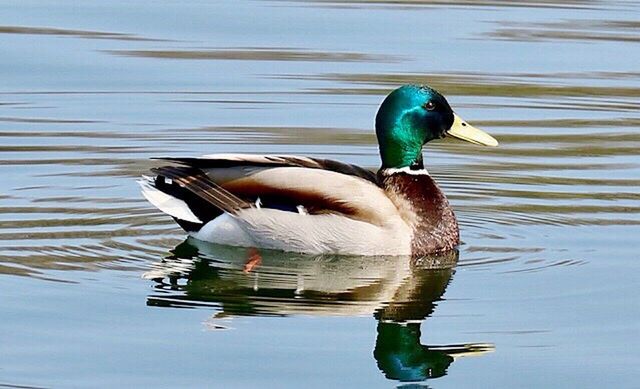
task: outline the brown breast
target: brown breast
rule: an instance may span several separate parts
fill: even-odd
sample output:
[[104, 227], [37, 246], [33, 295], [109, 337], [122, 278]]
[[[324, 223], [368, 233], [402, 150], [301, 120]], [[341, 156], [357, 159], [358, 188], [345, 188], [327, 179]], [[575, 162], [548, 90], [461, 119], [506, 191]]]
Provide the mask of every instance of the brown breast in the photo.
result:
[[378, 174], [380, 184], [397, 207], [405, 220], [413, 229], [412, 252], [413, 257], [420, 257], [428, 254], [447, 251], [452, 249], [459, 244], [459, 228], [453, 211], [446, 197], [433, 179], [427, 173], [421, 174], [412, 174], [400, 171], [392, 172], [381, 170]]

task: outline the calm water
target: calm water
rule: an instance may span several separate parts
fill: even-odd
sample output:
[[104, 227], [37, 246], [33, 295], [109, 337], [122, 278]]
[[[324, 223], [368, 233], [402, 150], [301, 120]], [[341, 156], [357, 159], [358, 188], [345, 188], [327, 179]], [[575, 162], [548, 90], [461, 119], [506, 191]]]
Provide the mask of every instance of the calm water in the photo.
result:
[[[639, 387], [640, 261], [637, 248], [640, 231], [640, 5], [634, 1], [387, 1], [383, 0], [235, 1], [223, 2], [53, 2], [3, 1], [0, 5], [0, 323], [0, 386], [74, 387], [127, 385], [241, 387], [264, 385], [279, 387], [409, 387], [410, 383], [437, 388], [484, 387]], [[186, 241], [183, 231], [139, 196], [136, 178], [154, 165], [149, 157], [224, 152], [291, 153], [333, 158], [376, 168], [379, 162], [372, 126], [377, 105], [388, 91], [406, 82], [427, 82], [441, 90], [464, 118], [495, 135], [502, 147], [491, 150], [449, 140], [428, 144], [424, 160], [456, 208], [463, 240], [459, 252], [414, 266], [399, 258], [310, 257], [265, 252], [262, 265], [245, 273], [246, 251]]]

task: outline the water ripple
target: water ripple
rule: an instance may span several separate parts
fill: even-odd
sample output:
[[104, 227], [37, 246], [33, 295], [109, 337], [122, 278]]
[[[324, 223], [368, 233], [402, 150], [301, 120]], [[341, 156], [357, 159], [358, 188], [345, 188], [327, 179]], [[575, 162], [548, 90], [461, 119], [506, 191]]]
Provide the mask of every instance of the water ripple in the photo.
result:
[[315, 62], [398, 62], [400, 58], [384, 55], [377, 55], [349, 52], [325, 52], [287, 48], [268, 48], [221, 48], [201, 50], [112, 50], [104, 51], [110, 54], [121, 56], [162, 59], [205, 60], [263, 61], [292, 61]]
[[160, 40], [143, 37], [138, 35], [114, 32], [79, 30], [66, 29], [62, 28], [42, 27], [12, 26], [8, 26], [0, 26], [0, 34], [12, 34], [35, 35], [67, 36], [72, 37], [90, 39], [120, 40], [127, 41], [160, 41]]

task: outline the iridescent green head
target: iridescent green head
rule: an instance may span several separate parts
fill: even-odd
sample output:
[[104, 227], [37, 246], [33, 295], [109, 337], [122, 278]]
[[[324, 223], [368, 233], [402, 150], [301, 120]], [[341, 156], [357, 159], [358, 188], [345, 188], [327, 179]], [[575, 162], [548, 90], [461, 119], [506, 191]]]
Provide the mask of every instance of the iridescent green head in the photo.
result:
[[485, 133], [467, 124], [455, 114], [446, 99], [437, 91], [427, 86], [405, 85], [395, 90], [388, 95], [380, 106], [376, 118], [376, 130], [382, 161], [382, 168], [394, 168], [411, 167], [422, 168], [422, 146], [431, 140], [443, 138], [448, 134], [474, 143], [492, 146], [497, 146], [497, 141]]

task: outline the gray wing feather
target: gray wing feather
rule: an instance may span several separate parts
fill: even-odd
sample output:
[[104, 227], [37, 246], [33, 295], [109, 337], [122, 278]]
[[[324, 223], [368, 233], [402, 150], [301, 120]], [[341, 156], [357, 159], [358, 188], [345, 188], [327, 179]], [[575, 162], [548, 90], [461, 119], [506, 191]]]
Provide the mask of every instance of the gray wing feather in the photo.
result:
[[245, 166], [250, 167], [301, 167], [326, 170], [357, 177], [364, 179], [378, 185], [377, 175], [371, 171], [355, 165], [328, 159], [322, 159], [285, 155], [263, 155], [241, 154], [212, 154], [214, 155], [204, 156], [199, 158], [187, 157], [160, 157], [155, 159], [169, 161], [196, 168], [205, 170], [209, 169], [226, 168]]

